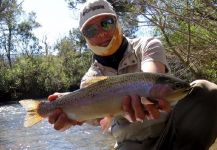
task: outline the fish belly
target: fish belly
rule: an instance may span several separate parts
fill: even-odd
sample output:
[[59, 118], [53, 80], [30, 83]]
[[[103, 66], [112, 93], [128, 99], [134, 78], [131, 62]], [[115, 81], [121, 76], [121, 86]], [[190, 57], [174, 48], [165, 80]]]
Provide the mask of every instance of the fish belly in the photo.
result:
[[86, 105], [82, 105], [78, 107], [64, 107], [63, 110], [67, 115], [69, 118], [74, 120], [81, 121], [85, 121], [104, 117], [110, 115], [114, 116], [122, 114], [121, 103], [121, 98], [117, 98], [111, 97], [108, 99], [102, 99], [98, 101], [91, 104]]

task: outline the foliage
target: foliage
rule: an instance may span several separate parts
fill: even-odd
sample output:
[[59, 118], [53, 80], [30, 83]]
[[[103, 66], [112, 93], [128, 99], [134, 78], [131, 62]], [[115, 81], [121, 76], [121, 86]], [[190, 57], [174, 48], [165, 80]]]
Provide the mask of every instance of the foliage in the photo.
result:
[[204, 78], [212, 81], [216, 81], [216, 79], [209, 75], [209, 72], [212, 72], [215, 77], [216, 75], [216, 67], [212, 67], [209, 64], [217, 59], [216, 51], [217, 47], [216, 38], [217, 38], [216, 21], [217, 16], [216, 15], [216, 9], [210, 6], [216, 5], [216, 2], [209, 2], [208, 6], [207, 1], [203, 0], [189, 1], [190, 0], [182, 1], [174, 1], [169, 1], [153, 1], [147, 5], [152, 8], [153, 15], [148, 19], [157, 26], [158, 31], [160, 31], [162, 39], [165, 43], [165, 47], [168, 53], [175, 55], [185, 67], [184, 72], [189, 71], [194, 78]]
[[66, 76], [67, 76], [71, 83], [71, 85], [77, 85], [79, 88], [80, 84], [81, 78], [85, 73], [90, 66], [91, 62], [91, 56], [90, 52], [85, 52], [81, 54], [79, 53], [71, 52], [67, 52], [67, 55], [61, 57], [64, 61], [63, 60], [63, 65], [65, 69]]
[[12, 93], [14, 98], [25, 98], [42, 97], [57, 91], [61, 92], [66, 91], [73, 87], [78, 89], [81, 78], [87, 70], [89, 66], [89, 53], [87, 52], [83, 54], [77, 53], [78, 52], [69, 51], [66, 56], [57, 57], [59, 56], [34, 56], [28, 57], [30, 56], [24, 56], [17, 59], [12, 68], [1, 68], [5, 71], [0, 73], [0, 90], [10, 92]]
[[59, 53], [59, 55], [63, 55], [69, 51], [75, 51], [81, 53], [85, 51], [88, 51], [85, 40], [82, 34], [78, 28], [70, 30], [68, 35], [64, 37], [60, 40], [59, 40], [55, 46], [55, 49], [57, 49]]
[[[91, 54], [89, 51], [85, 50], [86, 47], [84, 37], [82, 37], [81, 33], [77, 31], [79, 30], [74, 30], [69, 32], [69, 36], [64, 38], [56, 44], [56, 49], [58, 49], [58, 54], [63, 61], [63, 65], [65, 68], [66, 75], [67, 75], [71, 82], [75, 85], [79, 86], [81, 78], [80, 74], [85, 74], [91, 63]], [[78, 33], [78, 34], [72, 34], [74, 33]]]
[[12, 67], [12, 63], [13, 59], [12, 54], [22, 53], [31, 54], [38, 52], [41, 48], [37, 39], [32, 32], [32, 30], [39, 27], [40, 25], [35, 20], [36, 18], [35, 13], [31, 12], [25, 20], [24, 14], [25, 16], [25, 14], [22, 9], [22, 3], [18, 4], [19, 3], [15, 0], [3, 0], [1, 5], [0, 6], [0, 14], [1, 12], [0, 19], [0, 55], [4, 57], [6, 57], [10, 67]]

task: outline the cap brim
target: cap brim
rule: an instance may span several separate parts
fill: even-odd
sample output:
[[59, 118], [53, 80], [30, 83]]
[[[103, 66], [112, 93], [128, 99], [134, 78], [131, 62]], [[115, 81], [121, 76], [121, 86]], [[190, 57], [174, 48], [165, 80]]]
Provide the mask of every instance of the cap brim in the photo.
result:
[[114, 16], [116, 19], [117, 17], [118, 16], [112, 13], [101, 13], [97, 15], [95, 15], [86, 20], [82, 26], [80, 27], [80, 31], [82, 31], [86, 24], [91, 20], [97, 17], [102, 16]]

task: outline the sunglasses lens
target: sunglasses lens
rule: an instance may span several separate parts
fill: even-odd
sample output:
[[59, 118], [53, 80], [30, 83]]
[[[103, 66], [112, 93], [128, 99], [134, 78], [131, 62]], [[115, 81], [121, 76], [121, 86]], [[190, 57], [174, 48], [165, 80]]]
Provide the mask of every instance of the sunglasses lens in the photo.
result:
[[96, 25], [93, 25], [86, 27], [83, 31], [84, 36], [88, 38], [90, 38], [94, 37], [97, 33], [99, 29], [98, 29], [101, 25], [101, 28], [105, 31], [109, 31], [114, 28], [115, 24], [115, 20], [112, 18], [108, 18], [104, 20], [102, 22], [101, 20], [100, 26], [95, 24]]
[[109, 31], [110, 29], [114, 27], [115, 23], [114, 19], [113, 18], [109, 18], [101, 22], [101, 26], [105, 31]]
[[87, 38], [91, 38], [95, 36], [97, 32], [97, 26], [95, 25], [91, 25], [93, 26], [90, 26], [84, 29], [83, 33], [85, 37], [86, 36]]

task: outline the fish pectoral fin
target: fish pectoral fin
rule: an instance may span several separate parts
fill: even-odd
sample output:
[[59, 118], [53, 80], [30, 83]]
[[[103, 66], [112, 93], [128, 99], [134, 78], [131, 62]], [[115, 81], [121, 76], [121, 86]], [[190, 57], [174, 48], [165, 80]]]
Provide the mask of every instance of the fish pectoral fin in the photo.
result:
[[96, 77], [91, 77], [91, 78], [83, 82], [83, 87], [87, 87], [100, 81], [104, 80], [108, 78], [108, 76], [94, 76]]
[[112, 121], [112, 117], [113, 116], [110, 115], [106, 116], [102, 119], [100, 121], [100, 125], [102, 129], [103, 133], [104, 133], [109, 130], [110, 126], [111, 128]]
[[39, 122], [43, 120], [44, 118], [39, 115], [37, 109], [38, 111], [38, 107], [41, 102], [40, 101], [32, 100], [22, 100], [18, 102], [26, 109], [27, 113], [25, 117], [24, 123], [24, 127], [30, 127]]

